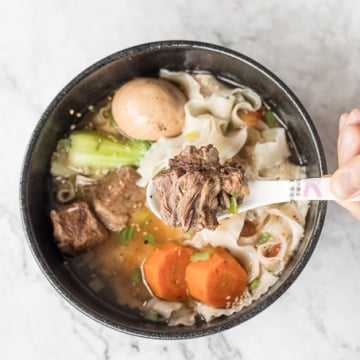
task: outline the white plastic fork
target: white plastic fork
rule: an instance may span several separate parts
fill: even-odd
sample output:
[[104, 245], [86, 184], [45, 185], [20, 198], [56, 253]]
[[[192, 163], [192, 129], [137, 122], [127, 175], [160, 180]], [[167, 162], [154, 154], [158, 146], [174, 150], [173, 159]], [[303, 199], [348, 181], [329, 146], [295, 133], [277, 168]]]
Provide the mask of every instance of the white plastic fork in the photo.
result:
[[[303, 200], [331, 200], [340, 201], [340, 199], [336, 198], [330, 189], [330, 177], [324, 177], [322, 178], [310, 178], [290, 180], [261, 180], [249, 181], [249, 195], [244, 197], [243, 202], [238, 207], [237, 212], [239, 213], [259, 207], [267, 205], [288, 202], [292, 200], [298, 201]], [[152, 212], [160, 219], [160, 204], [159, 200], [155, 194], [152, 182], [149, 182], [147, 189], [147, 203]], [[360, 194], [351, 198], [346, 199], [346, 201], [360, 201]], [[220, 214], [218, 219], [226, 218], [232, 215], [231, 213]]]

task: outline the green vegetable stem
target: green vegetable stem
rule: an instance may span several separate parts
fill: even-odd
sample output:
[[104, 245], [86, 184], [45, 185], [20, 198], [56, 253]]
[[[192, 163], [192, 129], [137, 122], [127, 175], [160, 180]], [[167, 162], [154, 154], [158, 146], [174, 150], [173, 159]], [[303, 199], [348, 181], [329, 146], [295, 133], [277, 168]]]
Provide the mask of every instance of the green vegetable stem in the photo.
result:
[[[61, 157], [54, 157], [52, 163], [52, 170], [60, 167], [56, 162], [61, 160], [64, 166], [81, 173], [84, 169], [88, 170], [105, 169], [113, 169], [128, 165], [138, 167], [141, 160], [151, 145], [152, 142], [136, 140], [128, 140], [112, 136], [108, 136], [100, 132], [89, 130], [81, 130], [71, 133], [68, 139], [61, 139], [58, 144], [58, 151], [63, 153]], [[66, 151], [66, 158], [64, 159], [64, 151]]]

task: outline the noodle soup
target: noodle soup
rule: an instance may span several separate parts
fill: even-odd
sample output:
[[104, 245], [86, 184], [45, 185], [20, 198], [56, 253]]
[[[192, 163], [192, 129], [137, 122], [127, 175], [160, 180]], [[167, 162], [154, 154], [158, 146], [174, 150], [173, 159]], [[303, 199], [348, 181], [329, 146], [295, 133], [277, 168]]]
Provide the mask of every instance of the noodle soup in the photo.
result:
[[[263, 295], [278, 281], [288, 262], [302, 240], [308, 206], [307, 202], [294, 202], [264, 207], [235, 215], [223, 221], [214, 229], [204, 229], [197, 232], [184, 230], [166, 225], [149, 211], [145, 202], [144, 189], [154, 176], [169, 166], [168, 162], [188, 146], [199, 148], [210, 144], [217, 148], [221, 165], [230, 160], [243, 166], [247, 179], [288, 179], [305, 177], [305, 168], [289, 161], [291, 155], [286, 133], [278, 117], [253, 89], [228, 84], [207, 73], [172, 72], [160, 70], [161, 85], [145, 79], [137, 83], [134, 92], [129, 85], [125, 92], [120, 89], [102, 102], [90, 106], [79, 125], [71, 129], [67, 137], [59, 141], [57, 150], [52, 159], [52, 171], [53, 200], [51, 204], [55, 238], [73, 272], [92, 290], [109, 303], [125, 305], [150, 321], [164, 321], [171, 325], [191, 325], [199, 321], [209, 321], [223, 315], [227, 316], [239, 311]], [[163, 278], [155, 283], [147, 280], [143, 265], [153, 253], [167, 243], [174, 243], [179, 249], [188, 248], [192, 251], [183, 270], [184, 274], [194, 263], [210, 261], [221, 248], [239, 265], [246, 275], [245, 289], [240, 286], [237, 295], [223, 294], [226, 300], [220, 307], [192, 292], [190, 281], [196, 281], [196, 275], [184, 280], [186, 296], [179, 301], [169, 301], [165, 295], [157, 296], [158, 286], [163, 287]], [[135, 111], [131, 104], [135, 104], [145, 112], [150, 109], [146, 121], [138, 114], [131, 129], [122, 127], [124, 120], [129, 125], [128, 112]], [[163, 134], [172, 123], [162, 113], [180, 118], [177, 132], [167, 136]], [[151, 85], [150, 102], [143, 106], [140, 93]], [[79, 228], [72, 224], [89, 224], [89, 231]], [[128, 132], [139, 134], [138, 138], [129, 137]], [[151, 103], [161, 101], [154, 111]], [[122, 108], [114, 105], [115, 100], [122, 104]], [[165, 110], [161, 113], [152, 113], [160, 108]], [[151, 130], [147, 138], [147, 125]], [[75, 228], [73, 234], [66, 230]], [[153, 126], [154, 116], [158, 122]], [[75, 213], [76, 219], [70, 219]]]

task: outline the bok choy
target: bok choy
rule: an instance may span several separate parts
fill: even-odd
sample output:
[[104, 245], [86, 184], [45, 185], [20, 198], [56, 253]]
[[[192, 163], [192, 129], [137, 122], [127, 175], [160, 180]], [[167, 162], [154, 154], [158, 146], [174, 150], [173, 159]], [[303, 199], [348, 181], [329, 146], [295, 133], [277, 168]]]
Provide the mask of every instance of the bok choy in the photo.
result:
[[74, 173], [93, 173], [100, 170], [116, 169], [126, 165], [138, 167], [141, 160], [147, 150], [152, 146], [150, 141], [130, 140], [113, 136], [108, 136], [102, 133], [91, 130], [78, 130], [70, 134], [68, 138], [59, 140], [57, 150], [52, 159], [51, 168], [51, 172], [53, 176], [63, 176], [70, 175]]

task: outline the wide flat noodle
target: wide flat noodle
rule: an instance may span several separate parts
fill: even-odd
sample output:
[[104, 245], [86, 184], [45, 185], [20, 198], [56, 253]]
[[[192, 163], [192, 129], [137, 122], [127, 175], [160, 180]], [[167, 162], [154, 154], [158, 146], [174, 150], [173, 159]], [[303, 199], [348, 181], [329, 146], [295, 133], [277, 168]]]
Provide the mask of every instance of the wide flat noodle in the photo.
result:
[[262, 295], [267, 292], [269, 288], [275, 284], [278, 281], [279, 277], [266, 270], [264, 267], [261, 267], [261, 275], [259, 278], [259, 284], [254, 290], [252, 293], [252, 298], [253, 300], [257, 300]]
[[279, 217], [286, 222], [290, 231], [290, 236], [288, 236], [289, 240], [288, 249], [291, 254], [297, 247], [304, 234], [304, 226], [305, 220], [302, 213], [298, 209], [295, 203], [288, 203], [290, 204], [285, 204], [278, 208], [272, 208], [268, 210], [270, 214], [275, 215]]
[[[277, 238], [272, 241], [269, 241], [264, 244], [259, 245], [257, 248], [257, 252], [259, 261], [263, 267], [274, 274], [279, 274], [283, 270], [285, 266], [286, 260], [287, 243], [285, 238]], [[268, 254], [272, 247], [279, 247], [277, 254], [272, 256], [268, 255]]]
[[204, 320], [208, 322], [216, 318], [224, 315], [229, 316], [239, 311], [246, 306], [251, 305], [249, 304], [253, 301], [248, 291], [246, 290], [241, 300], [238, 305], [227, 309], [221, 308], [214, 308], [202, 303], [197, 302], [196, 305], [196, 309], [199, 314], [204, 318]]
[[306, 175], [305, 167], [301, 167], [297, 165], [292, 163], [287, 159], [273, 167], [262, 169], [260, 174], [259, 179], [277, 179], [281, 180], [292, 179], [300, 179], [305, 177]]
[[203, 99], [203, 96], [200, 91], [200, 85], [191, 74], [184, 72], [173, 72], [165, 69], [161, 69], [159, 73], [160, 78], [162, 78], [174, 82], [182, 87], [188, 99]]
[[253, 161], [254, 165], [259, 171], [270, 168], [275, 167], [282, 163], [285, 159], [289, 157], [290, 153], [288, 147], [286, 139], [285, 130], [282, 128], [272, 128], [263, 131], [262, 134], [263, 138], [263, 142], [257, 144], [252, 148], [248, 150], [249, 156]]
[[145, 312], [153, 312], [159, 315], [164, 319], [169, 321], [169, 326], [183, 325], [187, 326], [195, 324], [195, 319], [196, 313], [192, 307], [186, 307], [182, 302], [174, 302], [166, 301], [153, 297], [144, 307]]
[[220, 162], [223, 163], [237, 154], [245, 144], [247, 137], [247, 127], [235, 123], [235, 118], [233, 114], [234, 107], [240, 100], [243, 107], [247, 102], [250, 107], [258, 106], [257, 103], [260, 99], [256, 99], [255, 93], [249, 89], [237, 89], [225, 90], [222, 88], [217, 92], [213, 93], [209, 96], [205, 97], [201, 94], [199, 83], [189, 74], [182, 72], [177, 72], [161, 71], [160, 76], [177, 83], [183, 87], [188, 97], [188, 101], [185, 105], [185, 123], [181, 134], [172, 138], [161, 138], [153, 144], [141, 161], [138, 170], [141, 177], [138, 183], [139, 186], [145, 186], [158, 171], [167, 166], [169, 159], [180, 153], [181, 150], [188, 145], [192, 145], [199, 147], [209, 144], [213, 144], [218, 149]]

